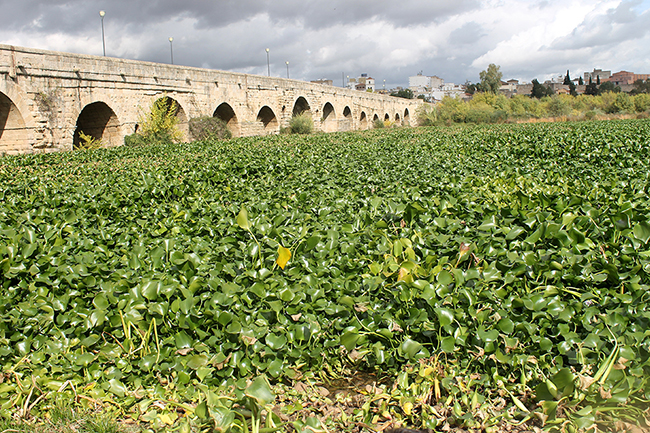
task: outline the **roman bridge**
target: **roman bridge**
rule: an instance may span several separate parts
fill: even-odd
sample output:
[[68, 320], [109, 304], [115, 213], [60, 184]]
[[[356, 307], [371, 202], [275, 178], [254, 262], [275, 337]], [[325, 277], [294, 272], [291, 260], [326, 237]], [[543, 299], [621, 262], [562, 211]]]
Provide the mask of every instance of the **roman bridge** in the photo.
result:
[[401, 126], [415, 122], [415, 111], [422, 101], [399, 98], [295, 80], [96, 56], [82, 55], [10, 46], [0, 44], [0, 154], [27, 153], [73, 149], [79, 142], [80, 131], [99, 139], [108, 146], [118, 146], [124, 144], [124, 137], [135, 132], [139, 121], [157, 99], [164, 97], [172, 98], [178, 105], [177, 115], [180, 128], [186, 139], [190, 139], [188, 128], [188, 119], [205, 116], [215, 116], [224, 120], [235, 137], [278, 133], [283, 126], [287, 126], [293, 115], [306, 113], [313, 118], [316, 130], [327, 132], [370, 129], [375, 119], [388, 120]]

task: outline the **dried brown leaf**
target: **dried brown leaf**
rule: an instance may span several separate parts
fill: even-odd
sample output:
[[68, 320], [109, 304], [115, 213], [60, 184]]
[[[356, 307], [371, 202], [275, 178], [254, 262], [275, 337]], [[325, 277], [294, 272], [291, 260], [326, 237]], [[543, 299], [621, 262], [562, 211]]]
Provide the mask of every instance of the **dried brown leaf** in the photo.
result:
[[596, 381], [593, 377], [585, 375], [579, 375], [580, 381], [580, 389], [582, 390], [586, 390]]
[[599, 388], [599, 391], [601, 398], [605, 399], [609, 399], [613, 396], [612, 395], [610, 390], [605, 390], [601, 385]]
[[621, 357], [617, 360], [619, 361], [612, 367], [616, 370], [623, 370], [628, 367], [625, 364], [630, 361], [629, 360], [625, 358]]

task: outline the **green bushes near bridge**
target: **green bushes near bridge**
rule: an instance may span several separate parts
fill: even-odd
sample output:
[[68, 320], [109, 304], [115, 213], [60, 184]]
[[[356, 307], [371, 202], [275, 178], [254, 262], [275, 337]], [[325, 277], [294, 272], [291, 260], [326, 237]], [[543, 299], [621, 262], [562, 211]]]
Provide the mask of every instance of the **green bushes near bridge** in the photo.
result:
[[[179, 126], [179, 119], [177, 115], [179, 109], [177, 103], [170, 98], [164, 97], [154, 102], [149, 113], [141, 115], [138, 132], [125, 137], [125, 146], [137, 146], [159, 144], [184, 141], [185, 137]], [[189, 140], [200, 141], [231, 138], [232, 134], [224, 120], [217, 117], [207, 116], [190, 119], [188, 123]]]
[[488, 93], [478, 93], [469, 101], [446, 97], [439, 103], [433, 106], [423, 106], [418, 113], [419, 124], [424, 126], [457, 123], [491, 123], [520, 122], [543, 119], [566, 120], [582, 120], [603, 119], [619, 117], [648, 117], [650, 113], [650, 95], [646, 94], [631, 95], [623, 93], [608, 92], [601, 95], [582, 95], [575, 97], [568, 95], [559, 95], [547, 96], [540, 99], [519, 95], [509, 98], [504, 95]]
[[232, 133], [228, 128], [227, 124], [224, 120], [217, 117], [207, 116], [202, 116], [204, 117], [192, 118], [189, 122], [189, 132], [192, 139], [202, 141], [218, 139], [228, 139], [232, 137]]
[[298, 115], [294, 115], [291, 119], [288, 127], [281, 130], [282, 133], [297, 134], [311, 134], [314, 130], [314, 124], [313, 120], [310, 115], [306, 113], [303, 113]]
[[177, 115], [178, 105], [172, 98], [164, 97], [155, 101], [152, 105], [149, 113], [142, 114], [139, 119], [138, 130], [134, 134], [125, 137], [125, 146], [137, 146], [155, 144], [162, 144], [172, 142], [178, 142], [183, 140], [183, 135], [178, 126], [179, 121]]

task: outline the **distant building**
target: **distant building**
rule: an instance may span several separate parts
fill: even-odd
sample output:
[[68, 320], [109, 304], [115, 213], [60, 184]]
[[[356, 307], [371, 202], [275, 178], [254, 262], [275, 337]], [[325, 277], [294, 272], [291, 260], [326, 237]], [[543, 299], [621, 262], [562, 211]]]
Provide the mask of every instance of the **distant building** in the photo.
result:
[[629, 85], [633, 84], [636, 80], [642, 80], [644, 81], [650, 78], [650, 74], [636, 74], [632, 72], [625, 71], [621, 71], [613, 74], [605, 81], [609, 81], [617, 85]]
[[375, 78], [369, 77], [367, 73], [362, 73], [359, 77], [355, 78], [348, 78], [347, 88], [353, 89], [361, 91], [365, 91], [374, 92], [375, 90]]
[[593, 82], [597, 82], [599, 77], [601, 82], [606, 80], [609, 79], [612, 74], [611, 71], [605, 71], [601, 69], [594, 69], [593, 72], [585, 72], [584, 75], [584, 80], [587, 84], [588, 83], [590, 78], [591, 78]]
[[421, 71], [418, 75], [409, 77], [409, 88], [416, 94], [424, 94], [430, 92], [435, 89], [440, 89], [443, 84], [444, 86], [444, 81], [442, 78], [435, 76], [424, 76]]
[[437, 76], [425, 76], [421, 72], [414, 76], [409, 77], [409, 89], [413, 92], [415, 97], [423, 98], [427, 101], [435, 102], [441, 100], [446, 96], [452, 97], [454, 98], [463, 96], [465, 91], [464, 86], [451, 83], [445, 83], [444, 79]]
[[418, 75], [409, 77], [409, 88], [414, 91], [418, 90], [426, 91], [427, 88], [430, 88], [430, 77], [422, 75], [420, 72]]
[[519, 84], [519, 80], [515, 79], [511, 79], [507, 81], [501, 81], [501, 85], [499, 89], [500, 91], [505, 93], [508, 92], [513, 93], [517, 93], [517, 87]]
[[333, 86], [333, 80], [325, 79], [322, 79], [318, 80], [312, 80], [311, 83], [315, 83], [317, 84]]

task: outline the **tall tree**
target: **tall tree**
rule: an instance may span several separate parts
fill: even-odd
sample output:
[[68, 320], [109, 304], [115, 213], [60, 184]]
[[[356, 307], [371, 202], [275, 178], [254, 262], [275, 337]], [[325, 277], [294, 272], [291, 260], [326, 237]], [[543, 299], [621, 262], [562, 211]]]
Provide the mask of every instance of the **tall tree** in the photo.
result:
[[468, 80], [466, 80], [465, 85], [465, 92], [472, 95], [478, 90], [478, 86], [477, 85], [472, 83]]
[[593, 82], [591, 75], [590, 75], [589, 79], [589, 83], [585, 88], [584, 94], [587, 95], [597, 95], [598, 93], [598, 85], [594, 83]]
[[584, 85], [584, 81], [582, 77], [579, 77], [578, 85]]
[[647, 79], [645, 82], [641, 79], [637, 80], [633, 83], [634, 88], [629, 93], [633, 95], [644, 93], [650, 93], [650, 79]]
[[412, 90], [408, 88], [404, 89], [400, 89], [398, 92], [393, 92], [389, 95], [392, 96], [399, 97], [407, 99], [414, 99], [414, 94]]
[[600, 75], [597, 75], [597, 80], [596, 84], [598, 85], [602, 84], [601, 83]]
[[568, 69], [567, 68], [567, 72], [564, 78], [563, 84], [566, 85], [570, 85], [571, 83], [570, 74]]
[[493, 64], [489, 64], [487, 70], [483, 71], [479, 74], [481, 81], [478, 86], [480, 90], [484, 92], [488, 92], [496, 94], [498, 92], [501, 85], [501, 79], [503, 75], [500, 71], [500, 66]]
[[621, 88], [610, 81], [606, 81], [599, 86], [597, 92], [599, 95], [608, 92], [619, 93], [621, 92]]
[[536, 79], [532, 79], [532, 84], [533, 86], [531, 92], [531, 97], [534, 97], [540, 99], [545, 96], [549, 96], [553, 94], [553, 90], [549, 87], [542, 84]]

